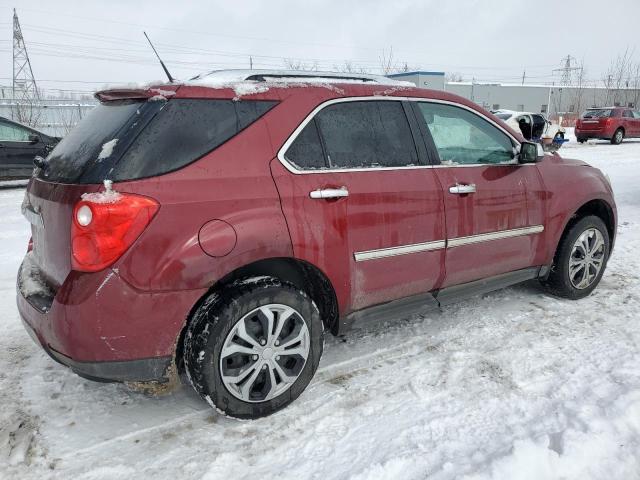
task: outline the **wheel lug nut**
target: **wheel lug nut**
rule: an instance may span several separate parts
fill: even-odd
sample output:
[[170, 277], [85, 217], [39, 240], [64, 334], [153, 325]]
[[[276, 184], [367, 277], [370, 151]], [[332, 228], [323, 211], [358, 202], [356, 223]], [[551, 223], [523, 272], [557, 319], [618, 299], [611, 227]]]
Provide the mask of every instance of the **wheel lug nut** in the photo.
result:
[[252, 358], [254, 361], [258, 359], [258, 355], [257, 354], [253, 354], [255, 355], [252, 355]]
[[263, 370], [266, 370], [267, 366], [265, 363], [262, 367]]
[[264, 346], [266, 344], [266, 340], [265, 339], [261, 339], [260, 342], [260, 344]]
[[275, 346], [279, 346], [280, 343], [277, 339], [275, 342]]
[[277, 362], [278, 361], [280, 360], [280, 356], [276, 356], [275, 358]]

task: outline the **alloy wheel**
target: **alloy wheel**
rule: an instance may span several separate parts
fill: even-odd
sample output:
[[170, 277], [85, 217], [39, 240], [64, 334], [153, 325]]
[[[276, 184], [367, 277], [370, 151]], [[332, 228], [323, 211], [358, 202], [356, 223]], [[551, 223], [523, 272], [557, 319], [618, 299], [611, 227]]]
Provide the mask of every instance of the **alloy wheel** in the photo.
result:
[[308, 359], [310, 347], [310, 336], [308, 327], [302, 317], [295, 309], [283, 304], [269, 304], [257, 308], [242, 317], [234, 326], [226, 337], [221, 351], [219, 368], [222, 381], [228, 391], [238, 399], [248, 402], [263, 402], [274, 398], [288, 390], [298, 378]]
[[602, 234], [597, 228], [589, 228], [578, 237], [573, 246], [569, 260], [569, 278], [572, 285], [576, 288], [581, 290], [589, 287], [597, 278], [604, 264], [605, 258], [605, 242]]

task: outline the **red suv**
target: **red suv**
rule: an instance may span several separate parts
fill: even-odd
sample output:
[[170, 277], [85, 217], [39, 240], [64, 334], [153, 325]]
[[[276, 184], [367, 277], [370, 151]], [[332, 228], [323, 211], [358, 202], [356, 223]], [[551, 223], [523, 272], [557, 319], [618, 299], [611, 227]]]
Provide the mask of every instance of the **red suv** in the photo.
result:
[[593, 108], [589, 109], [576, 121], [575, 130], [575, 134], [578, 142], [583, 143], [590, 138], [609, 140], [613, 144], [618, 145], [626, 138], [640, 137], [640, 113], [629, 108], [617, 107], [610, 107], [608, 108]]
[[445, 92], [420, 89], [373, 76], [343, 77], [315, 73], [309, 79], [295, 72], [218, 72], [186, 83], [98, 92], [101, 103], [37, 167], [27, 189], [22, 210], [31, 224], [32, 240], [18, 276], [18, 307], [28, 332], [53, 358], [87, 379], [172, 385], [184, 370], [191, 384], [208, 403], [231, 416], [256, 419], [290, 404], [307, 387], [319, 364], [325, 330], [338, 335], [357, 317], [394, 316], [532, 279], [540, 279], [551, 293], [575, 300], [587, 295], [598, 285], [613, 246], [616, 229], [616, 210], [610, 183], [601, 171], [584, 163], [545, 153], [474, 103]]

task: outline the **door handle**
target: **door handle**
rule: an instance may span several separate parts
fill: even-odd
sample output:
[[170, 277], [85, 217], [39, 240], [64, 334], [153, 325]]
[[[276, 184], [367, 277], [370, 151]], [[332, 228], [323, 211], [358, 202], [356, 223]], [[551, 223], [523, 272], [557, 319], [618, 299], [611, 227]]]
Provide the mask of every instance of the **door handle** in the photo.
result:
[[453, 194], [468, 194], [475, 193], [476, 191], [476, 185], [474, 184], [463, 185], [461, 184], [455, 184], [457, 185], [449, 187], [449, 192]]
[[310, 192], [309, 194], [310, 198], [315, 199], [328, 199], [337, 198], [348, 197], [349, 193], [345, 186], [340, 188], [328, 189], [318, 189]]

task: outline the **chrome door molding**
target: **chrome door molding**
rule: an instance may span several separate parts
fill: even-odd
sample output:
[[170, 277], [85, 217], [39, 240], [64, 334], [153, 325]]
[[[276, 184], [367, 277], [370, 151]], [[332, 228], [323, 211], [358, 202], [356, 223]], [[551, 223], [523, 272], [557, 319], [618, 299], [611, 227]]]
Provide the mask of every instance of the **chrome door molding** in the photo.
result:
[[535, 225], [537, 226], [532, 226], [514, 229], [492, 232], [470, 236], [464, 237], [459, 237], [451, 239], [447, 242], [447, 248], [455, 248], [455, 247], [503, 239], [527, 235], [537, 234], [544, 231], [544, 225]]
[[446, 248], [446, 241], [444, 240], [435, 241], [385, 248], [378, 249], [359, 252], [354, 252], [354, 258], [356, 262], [358, 262], [402, 255], [427, 251], [437, 250]]
[[458, 237], [447, 240], [439, 240], [421, 243], [413, 244], [356, 252], [353, 254], [356, 262], [379, 259], [409, 254], [453, 248], [461, 246], [474, 244], [522, 236], [538, 234], [544, 231], [544, 225], [537, 225], [526, 227], [499, 231], [464, 237]]

